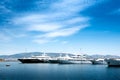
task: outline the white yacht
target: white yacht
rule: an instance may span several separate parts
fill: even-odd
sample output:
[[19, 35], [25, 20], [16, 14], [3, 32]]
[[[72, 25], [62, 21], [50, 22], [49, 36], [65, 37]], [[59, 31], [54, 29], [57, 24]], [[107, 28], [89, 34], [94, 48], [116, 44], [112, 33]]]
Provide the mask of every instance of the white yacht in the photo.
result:
[[52, 58], [51, 57], [44, 53], [40, 56], [33, 56], [38, 59], [39, 59], [40, 64], [41, 63], [45, 63], [50, 62], [48, 61]]
[[88, 60], [87, 60], [85, 55], [79, 55], [71, 56], [71, 57], [67, 55], [63, 57], [59, 60], [60, 65], [61, 64], [90, 64], [92, 63]]
[[61, 64], [72, 64], [72, 62], [70, 62], [74, 59], [72, 58], [68, 55], [66, 53], [66, 55], [58, 58], [58, 62]]
[[54, 57], [49, 60], [50, 63], [59, 63], [59, 60], [62, 58], [61, 53], [59, 57]]
[[111, 58], [109, 59], [104, 60], [106, 61], [109, 67], [120, 67], [120, 57], [119, 59]]
[[102, 58], [97, 58], [99, 59], [95, 59], [91, 60], [92, 64], [106, 64], [106, 61]]
[[73, 63], [86, 64], [91, 64], [91, 61], [87, 59], [85, 55], [74, 55], [76, 56], [71, 56], [73, 59]]

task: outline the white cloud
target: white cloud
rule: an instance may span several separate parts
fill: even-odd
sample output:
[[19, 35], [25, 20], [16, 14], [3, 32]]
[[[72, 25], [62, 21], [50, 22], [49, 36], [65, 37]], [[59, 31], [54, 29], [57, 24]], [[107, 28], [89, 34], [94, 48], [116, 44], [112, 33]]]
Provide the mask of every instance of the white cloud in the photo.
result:
[[89, 24], [88, 24], [90, 17], [83, 16], [79, 13], [95, 3], [94, 0], [88, 1], [88, 2], [84, 0], [62, 0], [51, 4], [47, 11], [43, 13], [33, 13], [25, 14], [19, 17], [13, 19], [13, 24], [15, 25], [24, 26], [25, 28], [28, 32], [34, 31], [45, 32], [41, 35], [42, 34], [37, 34], [34, 40], [36, 42], [45, 43], [51, 41], [51, 37], [52, 38], [56, 39], [54, 38], [61, 37], [70, 36], [78, 32], [82, 29], [88, 27]]
[[74, 27], [72, 28], [68, 28], [60, 30], [59, 30], [52, 32], [49, 33], [45, 36], [50, 37], [60, 37], [61, 36], [62, 37], [71, 35], [79, 31], [80, 29], [78, 27]]
[[[41, 24], [34, 24], [29, 26], [28, 29], [28, 30], [33, 31], [37, 31], [46, 32], [56, 30], [62, 27], [61, 26], [61, 25], [54, 23], [43, 23]], [[33, 26], [34, 26], [34, 27], [33, 28]]]
[[47, 43], [51, 40], [45, 39], [36, 39], [32, 41], [40, 44], [42, 44]]
[[39, 38], [32, 41], [36, 43], [42, 44], [50, 42], [58, 42], [58, 40], [51, 38]]
[[73, 27], [69, 28], [66, 28], [54, 31], [46, 33], [46, 34], [36, 36], [36, 38], [49, 38], [62, 37], [68, 36], [72, 35], [76, 33], [80, 30], [86, 27], [88, 25], [82, 25], [80, 26]]
[[15, 31], [13, 30], [9, 30], [11, 29], [3, 28], [5, 29], [1, 29], [0, 32], [0, 42], [9, 42], [13, 40], [15, 38], [22, 38], [27, 36], [27, 34], [20, 33], [16, 33], [20, 31], [13, 32]]
[[80, 0], [82, 1], [76, 0], [68, 0], [70, 1], [64, 0], [62, 0], [58, 3], [56, 3], [51, 6], [51, 7], [53, 10], [66, 12], [66, 9], [68, 11], [69, 9], [69, 12], [77, 12], [82, 10], [86, 7], [90, 5], [91, 5], [92, 1], [91, 3], [86, 3], [85, 0]]
[[52, 39], [54, 39], [58, 37], [64, 37], [73, 35], [79, 31], [80, 30], [84, 28], [86, 28], [84, 27], [89, 25], [82, 25], [77, 27], [66, 28], [54, 31], [50, 32], [40, 35], [34, 36], [36, 37], [34, 41], [34, 42], [41, 43], [41, 44], [43, 43], [52, 42], [56, 42]]
[[[19, 24], [17, 25], [24, 24], [28, 25], [31, 24], [35, 24], [40, 22], [45, 22], [46, 21], [46, 16], [41, 14], [27, 14], [25, 15], [25, 14], [19, 17], [14, 18], [13, 21], [14, 24]], [[33, 23], [28, 23], [31, 22]], [[45, 21], [44, 21], [44, 20], [45, 20]]]
[[80, 24], [86, 23], [87, 25], [87, 20], [88, 22], [90, 18], [88, 17], [76, 17], [72, 18], [68, 20], [65, 21], [66, 24], [71, 24], [82, 23]]

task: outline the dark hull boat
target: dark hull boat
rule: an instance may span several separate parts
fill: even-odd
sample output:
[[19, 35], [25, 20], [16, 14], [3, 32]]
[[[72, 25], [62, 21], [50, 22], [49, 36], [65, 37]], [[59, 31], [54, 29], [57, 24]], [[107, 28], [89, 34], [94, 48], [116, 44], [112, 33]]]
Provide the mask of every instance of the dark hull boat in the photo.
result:
[[25, 63], [48, 63], [51, 58], [44, 53], [45, 54], [43, 54], [40, 56], [33, 56], [29, 58], [24, 58], [18, 59], [20, 62]]
[[106, 59], [106, 61], [109, 67], [120, 67], [120, 59]]
[[39, 63], [42, 62], [38, 59], [18, 59], [20, 62], [25, 63]]

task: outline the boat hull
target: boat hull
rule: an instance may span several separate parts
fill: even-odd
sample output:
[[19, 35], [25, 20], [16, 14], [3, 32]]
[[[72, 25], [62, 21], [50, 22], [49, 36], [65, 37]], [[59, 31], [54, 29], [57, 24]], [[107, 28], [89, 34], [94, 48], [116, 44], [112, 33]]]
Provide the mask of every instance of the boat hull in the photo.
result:
[[21, 62], [24, 63], [40, 63], [40, 60], [38, 59], [17, 59]]
[[120, 67], [120, 65], [108, 65], [108, 67]]
[[102, 61], [92, 61], [91, 60], [92, 64], [96, 65], [94, 64], [98, 64], [103, 65], [107, 63], [104, 61], [100, 62]]
[[59, 63], [59, 60], [49, 60], [50, 63]]

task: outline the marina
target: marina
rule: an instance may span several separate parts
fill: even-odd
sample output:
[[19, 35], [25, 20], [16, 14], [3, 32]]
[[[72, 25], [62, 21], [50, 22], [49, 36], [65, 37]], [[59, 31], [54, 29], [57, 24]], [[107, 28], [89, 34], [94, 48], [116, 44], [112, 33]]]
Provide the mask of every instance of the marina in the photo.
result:
[[31, 55], [31, 57], [28, 57], [18, 58], [16, 62], [14, 58], [13, 60], [12, 57], [10, 62], [10, 59], [7, 59], [7, 61], [4, 61], [0, 62], [0, 80], [89, 80], [118, 80], [120, 79], [119, 74], [120, 76], [120, 59], [118, 58], [95, 58], [97, 59], [92, 58], [88, 58], [86, 55], [80, 54], [79, 55], [61, 54], [58, 56], [53, 56], [55, 57], [48, 55], [50, 54], [43, 53], [40, 55]]
[[44, 53], [40, 56], [34, 56], [27, 58], [21, 58], [17, 60], [20, 61], [22, 63], [49, 63], [53, 64], [51, 63], [60, 64], [86, 64], [101, 65], [108, 65], [110, 67], [120, 67], [120, 59], [114, 59], [116, 58], [112, 59], [113, 58], [105, 59], [101, 58], [95, 59], [87, 59], [85, 55], [76, 55], [70, 56], [67, 54], [63, 56], [62, 57], [61, 53], [59, 57], [52, 57], [47, 55], [47, 54]]
[[0, 0], [0, 80], [120, 80], [120, 0]]

